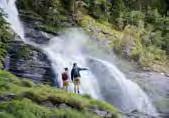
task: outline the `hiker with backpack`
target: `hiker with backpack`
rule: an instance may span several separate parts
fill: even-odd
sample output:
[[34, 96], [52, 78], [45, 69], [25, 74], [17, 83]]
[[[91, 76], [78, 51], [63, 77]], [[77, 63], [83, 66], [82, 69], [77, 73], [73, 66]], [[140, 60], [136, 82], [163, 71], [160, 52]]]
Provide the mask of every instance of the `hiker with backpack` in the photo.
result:
[[81, 78], [80, 71], [87, 70], [89, 69], [85, 68], [82, 68], [78, 67], [77, 63], [75, 63], [74, 62], [73, 67], [71, 71], [71, 79], [74, 84], [74, 93], [76, 93], [80, 94], [80, 89], [79, 91], [80, 87], [80, 80]]
[[64, 72], [62, 74], [63, 88], [64, 90], [68, 91], [69, 81], [70, 80], [69, 73], [69, 69], [68, 68], [64, 68]]

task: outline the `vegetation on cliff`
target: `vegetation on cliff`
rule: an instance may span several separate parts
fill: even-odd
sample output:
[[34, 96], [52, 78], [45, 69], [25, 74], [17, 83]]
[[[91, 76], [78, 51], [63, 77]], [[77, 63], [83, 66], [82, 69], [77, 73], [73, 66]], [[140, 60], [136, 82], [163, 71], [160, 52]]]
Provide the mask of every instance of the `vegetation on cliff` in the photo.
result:
[[100, 118], [99, 111], [103, 112], [103, 111], [112, 118], [117, 118], [119, 115], [117, 111], [114, 107], [107, 103], [100, 101], [94, 100], [87, 96], [80, 96], [72, 93], [68, 93], [64, 91], [59, 89], [53, 88], [47, 85], [35, 84], [32, 82], [26, 79], [18, 78], [10, 73], [5, 71], [0, 70], [0, 117], [3, 118], [36, 118], [69, 118], [85, 118], [89, 117], [96, 118]]
[[8, 46], [9, 42], [11, 39], [11, 34], [8, 27], [8, 24], [3, 17], [4, 15], [1, 9], [0, 10], [0, 68], [4, 68], [3, 67], [4, 58], [7, 53]]
[[22, 14], [28, 13], [30, 14], [25, 17], [29, 17], [37, 19], [40, 18], [42, 23], [36, 26], [40, 29], [51, 32], [55, 32], [59, 30], [58, 29], [72, 25], [77, 25], [81, 26], [98, 39], [106, 39], [109, 43], [112, 48], [119, 54], [126, 57], [131, 60], [135, 61], [142, 67], [146, 69], [150, 69], [155, 71], [159, 71], [168, 72], [168, 69], [166, 65], [168, 65], [169, 39], [168, 29], [169, 25], [169, 7], [168, 0], [148, 0], [150, 1], [142, 0], [131, 1], [123, 0], [67, 0], [52, 0], [48, 1], [38, 0], [18, 0], [17, 4]]

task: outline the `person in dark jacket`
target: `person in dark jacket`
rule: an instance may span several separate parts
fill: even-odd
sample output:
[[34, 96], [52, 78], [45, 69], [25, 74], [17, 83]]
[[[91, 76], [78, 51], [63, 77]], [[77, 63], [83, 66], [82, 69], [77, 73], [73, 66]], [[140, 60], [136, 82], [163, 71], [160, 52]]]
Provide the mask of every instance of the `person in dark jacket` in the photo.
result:
[[69, 73], [68, 68], [65, 68], [63, 73], [62, 74], [63, 88], [64, 89], [67, 91], [68, 91], [69, 81]]
[[80, 71], [85, 70], [89, 70], [86, 68], [81, 68], [77, 66], [77, 63], [75, 63], [74, 62], [73, 67], [71, 71], [71, 80], [73, 81], [74, 85], [74, 92], [77, 93], [77, 91], [79, 95], [80, 92], [79, 90], [80, 86], [80, 77], [81, 79]]

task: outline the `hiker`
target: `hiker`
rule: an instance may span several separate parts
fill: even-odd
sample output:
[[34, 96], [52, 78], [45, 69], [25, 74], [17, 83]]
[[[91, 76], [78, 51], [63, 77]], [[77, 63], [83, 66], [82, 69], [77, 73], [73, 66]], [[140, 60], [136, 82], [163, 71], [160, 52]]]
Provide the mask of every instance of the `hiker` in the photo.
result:
[[69, 72], [68, 68], [64, 68], [64, 72], [62, 74], [63, 88], [64, 89], [67, 91], [68, 91], [69, 81]]
[[81, 79], [80, 71], [85, 70], [89, 70], [86, 68], [79, 68], [76, 62], [75, 64], [74, 62], [73, 67], [71, 71], [71, 80], [73, 81], [74, 85], [74, 93], [77, 93], [77, 91], [79, 95], [80, 93], [79, 89], [80, 87], [80, 77]]

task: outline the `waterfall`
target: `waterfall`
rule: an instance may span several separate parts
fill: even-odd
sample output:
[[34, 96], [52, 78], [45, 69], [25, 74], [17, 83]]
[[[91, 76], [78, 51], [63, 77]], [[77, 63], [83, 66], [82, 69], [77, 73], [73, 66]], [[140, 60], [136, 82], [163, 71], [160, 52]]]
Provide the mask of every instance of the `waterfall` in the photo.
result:
[[[86, 53], [85, 49], [88, 45], [86, 41], [89, 39], [80, 29], [70, 29], [61, 35], [54, 38], [50, 40], [48, 44], [44, 46], [38, 46], [38, 48], [42, 49], [46, 53], [48, 57], [51, 61], [53, 69], [57, 76], [56, 78], [59, 83], [59, 86], [62, 86], [62, 82], [60, 78], [60, 74], [63, 70], [64, 67], [69, 67], [70, 70], [75, 61], [81, 67], [88, 67], [90, 71], [83, 71], [81, 81], [81, 91], [84, 95], [86, 93], [91, 95], [92, 97], [105, 100], [115, 105], [120, 109], [124, 111], [137, 110], [151, 115], [156, 116], [156, 110], [151, 103], [151, 102], [146, 94], [137, 84], [126, 78], [122, 72], [112, 63], [97, 58], [90, 55]], [[0, 0], [0, 6], [4, 11], [7, 15], [6, 20], [11, 24], [11, 28], [18, 34], [25, 43], [28, 43], [34, 46], [37, 46], [37, 44], [30, 42], [24, 38], [24, 29], [20, 21], [16, 7], [15, 2], [17, 0]], [[72, 88], [70, 86], [70, 91]]]
[[0, 0], [0, 8], [4, 9], [3, 10], [7, 15], [8, 16], [4, 17], [7, 21], [8, 22], [11, 24], [11, 28], [13, 29], [16, 34], [20, 36], [20, 38], [24, 39], [24, 29], [21, 22], [20, 21], [19, 16], [18, 18], [18, 13], [15, 3], [16, 0]]
[[[91, 57], [93, 56], [89, 55], [85, 49], [86, 48], [88, 47], [88, 39], [89, 39], [81, 29], [75, 28], [71, 28], [73, 29], [69, 29], [59, 36], [54, 38], [50, 40], [49, 44], [42, 48], [46, 51], [46, 53], [50, 59], [52, 63], [53, 68], [56, 72], [57, 73], [61, 73], [65, 67], [71, 68], [74, 62], [78, 63], [80, 67], [88, 67], [90, 71], [85, 71], [81, 73], [82, 75], [81, 81], [82, 91], [84, 93], [90, 94], [92, 97], [100, 99], [104, 99], [106, 101], [115, 105], [123, 111], [130, 112], [134, 110], [137, 110], [143, 113], [149, 114], [154, 116], [158, 116], [156, 110], [153, 106], [145, 92], [135, 83], [125, 77], [125, 76], [114, 64], [107, 61], [102, 60], [96, 57]], [[62, 81], [60, 79], [59, 81], [60, 85], [62, 85]]]
[[[88, 60], [90, 62], [88, 62], [90, 66], [93, 71], [92, 71], [96, 76], [100, 82], [105, 86], [100, 85], [103, 92], [106, 91], [107, 91], [107, 93], [103, 93], [102, 95], [105, 99], [107, 101], [114, 104], [115, 105], [124, 111], [129, 111], [136, 110], [140, 111], [144, 113], [151, 114], [155, 116], [157, 115], [156, 109], [153, 106], [148, 97], [145, 93], [137, 84], [126, 78], [124, 74], [113, 64], [109, 62], [99, 59], [91, 57], [89, 57]], [[96, 66], [97, 64], [97, 68]]]
[[[62, 86], [62, 81], [59, 79], [61, 78], [59, 73], [62, 73], [65, 67], [67, 67], [70, 69], [71, 69], [74, 62], [75, 62], [81, 67], [88, 67], [86, 60], [86, 56], [83, 53], [82, 47], [88, 37], [81, 32], [83, 31], [78, 31], [81, 29], [74, 28], [76, 29], [71, 29], [67, 31], [62, 35], [58, 37], [56, 37], [50, 40], [49, 44], [44, 47], [43, 50], [45, 51], [52, 63], [53, 68], [56, 74], [57, 72], [58, 76], [59, 85]], [[90, 94], [92, 97], [101, 99], [101, 94], [99, 90], [100, 90], [98, 85], [96, 77], [90, 72], [92, 71], [84, 71], [80, 73], [83, 75], [82, 76], [81, 81], [81, 87], [82, 93]]]

